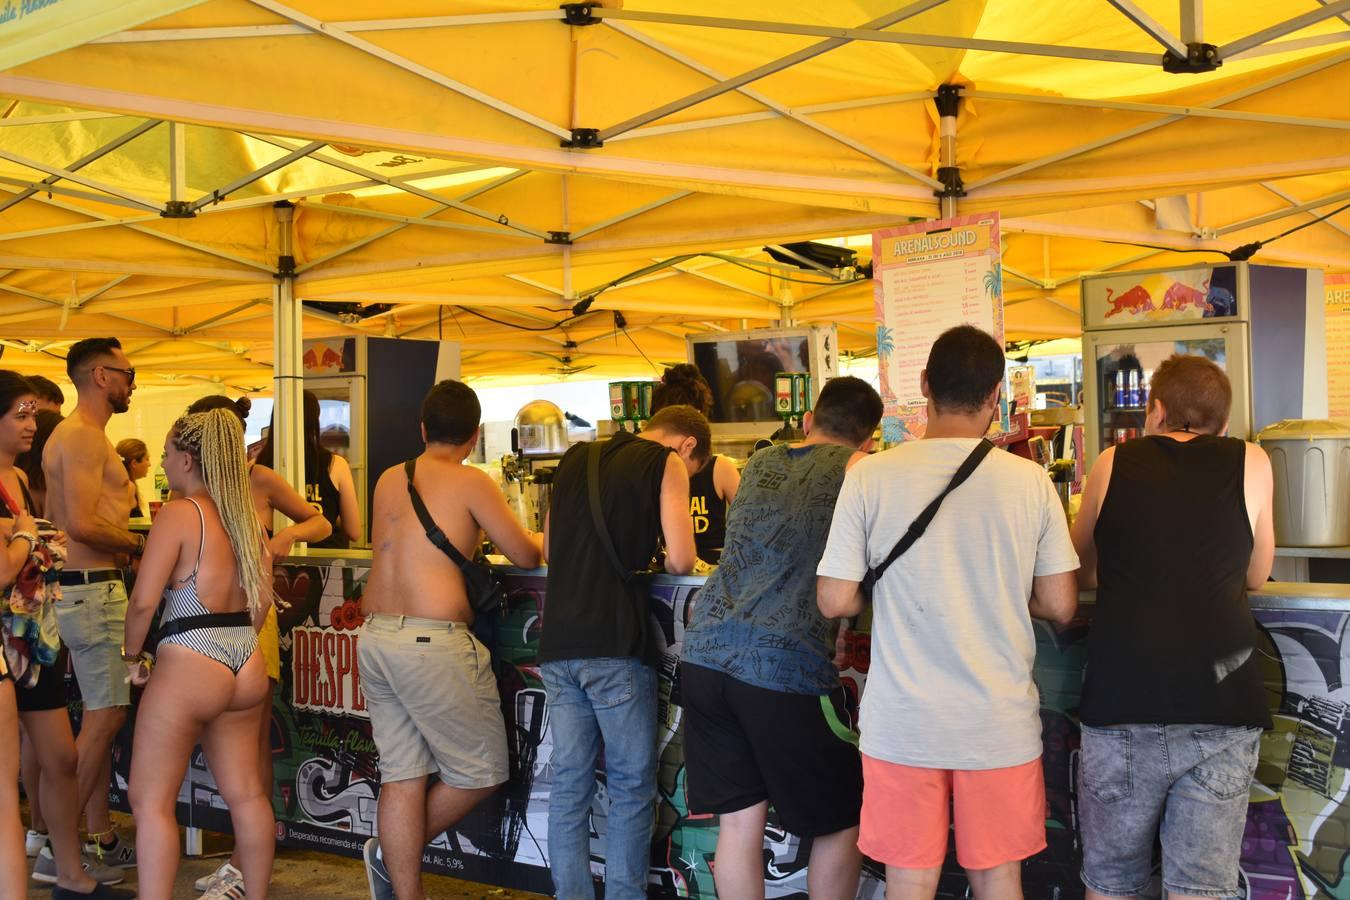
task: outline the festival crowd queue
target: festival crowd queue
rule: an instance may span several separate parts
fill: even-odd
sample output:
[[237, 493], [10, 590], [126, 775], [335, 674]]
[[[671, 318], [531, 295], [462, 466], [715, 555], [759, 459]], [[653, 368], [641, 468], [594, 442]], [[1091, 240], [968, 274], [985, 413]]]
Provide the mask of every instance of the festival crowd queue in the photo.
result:
[[[936, 340], [921, 378], [929, 422], [923, 439], [871, 453], [883, 402], [868, 382], [845, 376], [825, 383], [799, 441], [759, 449], [741, 470], [711, 453], [710, 392], [689, 366], [667, 370], [645, 429], [571, 447], [559, 464], [543, 533], [526, 532], [487, 473], [464, 463], [477, 445], [482, 412], [474, 390], [454, 380], [434, 385], [421, 405], [422, 455], [381, 475], [375, 489], [360, 665], [379, 761], [378, 833], [363, 849], [372, 900], [421, 900], [421, 850], [508, 780], [507, 737], [489, 652], [469, 628], [491, 581], [472, 558], [484, 535], [517, 567], [547, 565], [548, 606], [538, 655], [553, 731], [547, 853], [556, 897], [594, 899], [589, 820], [598, 767], [605, 770], [604, 896], [618, 900], [646, 897], [657, 776], [657, 639], [640, 578], [656, 555], [673, 575], [716, 561], [687, 624], [680, 670], [689, 810], [720, 817], [713, 875], [722, 900], [764, 897], [763, 838], [770, 804], [783, 828], [810, 841], [808, 888], [813, 899], [853, 900], [864, 854], [884, 865], [889, 900], [934, 898], [953, 830], [957, 858], [978, 900], [1021, 899], [1021, 863], [1047, 846], [1033, 618], [1064, 626], [1076, 617], [1079, 587], [1098, 590], [1083, 693], [1079, 798], [1086, 896], [1134, 897], [1149, 889], [1157, 843], [1170, 898], [1235, 896], [1247, 798], [1267, 714], [1246, 593], [1268, 579], [1274, 555], [1271, 464], [1257, 446], [1225, 436], [1232, 392], [1223, 370], [1201, 357], [1173, 356], [1153, 376], [1145, 436], [1108, 450], [1097, 460], [1072, 531], [1044, 470], [987, 442], [1005, 374], [1003, 350], [987, 333], [962, 325]], [[243, 437], [249, 403], [211, 396], [192, 404], [162, 441], [169, 494], [147, 538], [127, 528], [150, 450], [139, 441], [111, 445], [105, 426], [131, 404], [136, 371], [114, 337], [78, 341], [65, 360], [79, 400], [64, 420], [57, 386], [0, 370], [0, 587], [5, 597], [0, 708], [0, 900], [26, 897], [25, 850], [56, 899], [135, 897], [117, 885], [134, 865], [141, 898], [170, 898], [180, 855], [174, 805], [194, 745], [201, 743], [234, 823], [235, 855], [195, 886], [209, 900], [267, 897], [275, 844], [267, 723], [280, 665], [270, 566], [297, 542], [343, 546], [363, 533], [348, 466], [318, 442], [318, 401], [305, 398], [305, 464], [311, 504], [270, 469], [271, 444], [250, 461]], [[107, 804], [111, 744], [127, 715], [132, 686], [141, 688], [128, 787], [137, 830], [133, 848], [110, 827]], [[871, 664], [856, 731], [846, 713], [834, 658], [841, 628], [871, 607]], [[78, 740], [66, 711], [64, 654], [68, 653], [85, 706]], [[33, 826], [26, 836], [18, 812], [19, 727]], [[272, 533], [274, 512], [293, 523]]]

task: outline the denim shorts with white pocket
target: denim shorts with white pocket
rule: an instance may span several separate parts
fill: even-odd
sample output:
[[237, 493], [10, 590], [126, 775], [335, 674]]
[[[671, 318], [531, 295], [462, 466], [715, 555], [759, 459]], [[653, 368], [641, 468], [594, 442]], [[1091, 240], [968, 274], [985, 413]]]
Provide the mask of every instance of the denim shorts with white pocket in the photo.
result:
[[1230, 897], [1238, 894], [1239, 861], [1251, 783], [1257, 764], [1262, 728], [1241, 726], [1129, 724], [1101, 728], [1083, 726], [1078, 784], [1078, 801], [1084, 853], [1082, 879], [1087, 887], [1106, 896], [1135, 896], [1143, 891], [1151, 878], [1155, 839], [1161, 834], [1163, 884], [1170, 893], [1206, 897]]

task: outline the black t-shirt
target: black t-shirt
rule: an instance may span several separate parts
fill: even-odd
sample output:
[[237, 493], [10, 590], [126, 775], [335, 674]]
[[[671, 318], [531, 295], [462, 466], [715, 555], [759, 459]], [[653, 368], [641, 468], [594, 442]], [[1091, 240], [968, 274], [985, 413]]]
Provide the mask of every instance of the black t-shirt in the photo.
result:
[[305, 492], [307, 501], [332, 525], [333, 531], [329, 537], [309, 545], [316, 548], [343, 549], [349, 548], [349, 542], [345, 533], [339, 526], [341, 508], [339, 491], [331, 478], [330, 471], [333, 461], [330, 455], [327, 465], [321, 467], [319, 472], [310, 472], [307, 466]]
[[1099, 582], [1080, 711], [1083, 723], [1100, 727], [1122, 724], [1195, 724], [1271, 726], [1259, 663], [1258, 632], [1247, 598], [1246, 577], [1254, 542], [1244, 496], [1245, 442], [1205, 435], [1185, 442], [1155, 435], [1117, 446], [1108, 490], [1095, 528]]
[[[559, 463], [554, 479], [549, 516], [549, 556], [547, 594], [538, 659], [542, 662], [601, 657], [635, 657], [654, 664], [645, 588], [638, 582], [625, 584], [610, 560], [595, 530], [588, 499], [587, 443], [573, 445]], [[660, 531], [660, 492], [669, 449], [655, 442], [620, 431], [602, 446], [600, 465], [601, 506], [611, 539], [622, 563], [631, 570], [645, 569], [655, 552]]]
[[712, 455], [702, 469], [691, 477], [691, 496], [690, 513], [694, 526], [695, 540], [698, 558], [712, 564], [717, 564], [726, 540], [727, 502], [718, 496], [715, 484], [715, 471], [718, 456]]

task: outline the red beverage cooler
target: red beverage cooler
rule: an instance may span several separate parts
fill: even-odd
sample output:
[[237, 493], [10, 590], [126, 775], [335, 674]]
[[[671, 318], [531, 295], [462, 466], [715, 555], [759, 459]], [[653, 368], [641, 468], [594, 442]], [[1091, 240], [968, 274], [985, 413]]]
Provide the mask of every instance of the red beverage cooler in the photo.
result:
[[1286, 418], [1324, 418], [1327, 404], [1326, 357], [1321, 271], [1226, 262], [1220, 264], [1095, 276], [1082, 281], [1083, 350], [1086, 457], [1089, 465], [1105, 448], [1143, 435], [1150, 382], [1158, 365], [1174, 353], [1205, 356], [1224, 368], [1232, 382], [1233, 402], [1228, 434], [1246, 439], [1264, 426]]

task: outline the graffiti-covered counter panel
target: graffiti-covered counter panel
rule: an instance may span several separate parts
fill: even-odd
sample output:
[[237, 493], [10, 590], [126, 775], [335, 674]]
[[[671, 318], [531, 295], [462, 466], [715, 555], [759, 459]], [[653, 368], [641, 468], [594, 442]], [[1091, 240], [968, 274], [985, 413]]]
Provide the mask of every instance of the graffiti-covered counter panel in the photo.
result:
[[[1340, 585], [1275, 585], [1253, 599], [1262, 633], [1261, 656], [1276, 726], [1264, 739], [1260, 766], [1252, 790], [1243, 861], [1243, 890], [1250, 898], [1350, 897], [1350, 798], [1350, 694], [1349, 587]], [[274, 800], [280, 840], [286, 845], [355, 855], [375, 827], [379, 786], [375, 752], [356, 659], [362, 621], [359, 604], [369, 563], [356, 551], [293, 559], [276, 569], [275, 585], [285, 607], [281, 612], [283, 682], [274, 699], [272, 738], [276, 775]], [[552, 740], [536, 654], [545, 599], [545, 573], [505, 570], [510, 597], [490, 636], [508, 733], [511, 781], [452, 832], [433, 841], [424, 854], [426, 870], [513, 888], [549, 893], [547, 831]], [[686, 805], [677, 664], [684, 630], [702, 578], [655, 577], [650, 580], [651, 610], [665, 644], [660, 674], [660, 750], [659, 799], [650, 873], [652, 895], [663, 897], [714, 897], [711, 862], [716, 840], [716, 818], [690, 815]], [[1049, 848], [1025, 865], [1026, 896], [1041, 898], [1081, 898], [1074, 781], [1079, 740], [1076, 712], [1092, 606], [1086, 605], [1078, 622], [1058, 630], [1039, 622], [1036, 673], [1042, 697]], [[771, 816], [765, 836], [765, 874], [768, 897], [806, 896], [807, 843], [783, 831]], [[229, 816], [198, 753], [179, 805], [185, 824], [228, 832]], [[841, 639], [836, 663], [856, 707], [868, 671], [870, 638], [862, 632]], [[601, 849], [608, 803], [601, 776], [591, 820], [594, 871], [603, 876]], [[941, 896], [968, 897], [966, 883], [952, 855], [940, 889]], [[858, 896], [880, 899], [884, 892], [881, 868], [868, 863]]]

